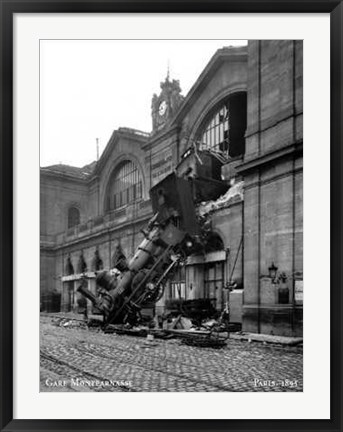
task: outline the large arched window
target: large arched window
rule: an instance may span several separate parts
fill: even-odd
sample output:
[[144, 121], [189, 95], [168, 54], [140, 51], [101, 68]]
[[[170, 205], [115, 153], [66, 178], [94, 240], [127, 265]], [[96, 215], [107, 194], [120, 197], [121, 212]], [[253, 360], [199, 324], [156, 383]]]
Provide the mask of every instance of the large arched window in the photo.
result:
[[227, 151], [228, 147], [229, 113], [228, 101], [224, 103], [206, 123], [202, 130], [199, 138], [200, 142], [200, 149], [210, 149], [223, 151]]
[[71, 228], [72, 228], [80, 224], [80, 214], [79, 210], [75, 207], [70, 207], [68, 210], [68, 229]]
[[201, 150], [209, 149], [222, 152], [234, 157], [244, 154], [245, 150], [245, 141], [244, 137], [247, 123], [247, 105], [246, 92], [239, 92], [231, 95], [226, 99], [206, 118], [197, 135], [197, 139]]
[[124, 161], [115, 171], [111, 178], [107, 196], [107, 210], [111, 210], [119, 208], [142, 198], [142, 179], [140, 171], [132, 161]]
[[79, 257], [77, 269], [78, 271], [78, 273], [83, 273], [87, 272], [87, 264], [84, 258], [83, 252], [82, 251]]
[[71, 258], [72, 257], [68, 256], [65, 267], [65, 273], [66, 275], [70, 275], [74, 274], [74, 268], [72, 264]]

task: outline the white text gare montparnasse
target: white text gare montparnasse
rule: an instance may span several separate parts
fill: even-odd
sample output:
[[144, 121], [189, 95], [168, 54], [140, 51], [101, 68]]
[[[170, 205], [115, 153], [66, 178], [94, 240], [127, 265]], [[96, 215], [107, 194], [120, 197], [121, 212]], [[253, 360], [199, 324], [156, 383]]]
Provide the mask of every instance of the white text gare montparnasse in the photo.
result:
[[66, 380], [52, 380], [48, 378], [44, 381], [47, 387], [66, 387], [70, 385], [72, 386], [81, 387], [132, 387], [132, 381], [120, 380], [92, 380], [77, 378], [73, 378]]

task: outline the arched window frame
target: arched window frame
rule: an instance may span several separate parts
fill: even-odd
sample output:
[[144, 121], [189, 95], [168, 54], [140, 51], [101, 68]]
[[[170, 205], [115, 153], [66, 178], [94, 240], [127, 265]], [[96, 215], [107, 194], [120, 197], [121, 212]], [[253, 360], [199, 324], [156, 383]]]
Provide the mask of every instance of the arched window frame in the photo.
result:
[[71, 275], [75, 273], [74, 271], [74, 267], [72, 263], [71, 257], [69, 256], [68, 256], [66, 261], [65, 268], [65, 274], [67, 275]]
[[67, 227], [68, 229], [73, 228], [78, 225], [80, 224], [80, 212], [79, 208], [74, 205], [68, 207], [67, 218]]
[[[110, 178], [106, 196], [106, 211], [110, 211], [115, 210], [137, 201], [143, 198], [143, 177], [140, 169], [135, 162], [130, 159], [125, 159], [115, 168]], [[123, 184], [128, 185], [123, 188]]]
[[213, 106], [203, 118], [200, 124], [197, 125], [196, 131], [194, 138], [200, 150], [208, 150], [217, 151], [223, 153], [227, 156], [233, 157], [242, 156], [245, 152], [245, 135], [247, 124], [247, 94], [246, 90], [238, 90], [224, 97]]
[[229, 100], [228, 98], [220, 104], [221, 105], [209, 114], [200, 129], [197, 136], [197, 141], [199, 144], [200, 151], [201, 150], [211, 149], [215, 151], [220, 151], [228, 154], [229, 144], [229, 135], [228, 137], [229, 129]]
[[77, 268], [78, 273], [86, 273], [87, 271], [87, 264], [84, 257], [83, 253], [82, 251], [79, 257]]
[[103, 269], [103, 262], [100, 256], [99, 250], [97, 248], [94, 253], [94, 256], [92, 262], [92, 270], [94, 271], [98, 271]]

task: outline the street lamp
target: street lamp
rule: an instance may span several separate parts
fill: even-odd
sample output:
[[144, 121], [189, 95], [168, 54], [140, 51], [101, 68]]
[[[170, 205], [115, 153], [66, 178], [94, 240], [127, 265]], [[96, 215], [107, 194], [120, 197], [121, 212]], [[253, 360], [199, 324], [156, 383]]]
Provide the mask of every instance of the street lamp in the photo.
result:
[[277, 273], [278, 267], [275, 266], [275, 265], [273, 261], [272, 264], [268, 269], [269, 273], [269, 277], [272, 279], [273, 283], [275, 282]]

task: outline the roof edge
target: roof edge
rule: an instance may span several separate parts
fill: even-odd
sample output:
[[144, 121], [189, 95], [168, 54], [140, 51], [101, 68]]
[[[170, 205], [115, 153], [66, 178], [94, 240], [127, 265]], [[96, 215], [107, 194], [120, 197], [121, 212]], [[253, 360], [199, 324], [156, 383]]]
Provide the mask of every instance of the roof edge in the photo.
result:
[[196, 95], [197, 91], [203, 87], [208, 80], [210, 75], [213, 75], [218, 68], [226, 61], [234, 62], [238, 62], [247, 61], [248, 55], [248, 44], [243, 46], [236, 47], [230, 46], [221, 48], [216, 51], [191, 88], [184, 99], [184, 100], [171, 122], [171, 125], [178, 121], [178, 120], [183, 113], [188, 107], [193, 99]]

